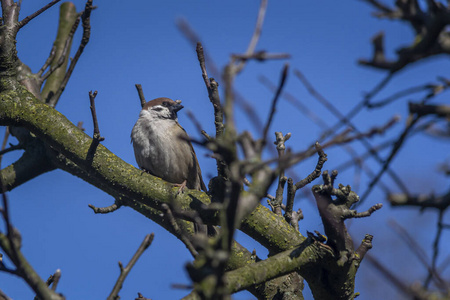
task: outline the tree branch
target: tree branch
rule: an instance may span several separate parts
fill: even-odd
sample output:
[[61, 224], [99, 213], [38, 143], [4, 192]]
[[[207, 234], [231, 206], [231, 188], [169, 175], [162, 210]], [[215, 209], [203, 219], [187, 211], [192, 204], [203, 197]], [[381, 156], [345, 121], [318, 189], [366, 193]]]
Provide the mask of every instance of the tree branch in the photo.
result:
[[28, 16], [18, 23], [18, 27], [21, 28], [24, 26], [33, 19], [38, 16], [45, 11], [57, 3], [61, 1], [59, 0], [54, 0], [49, 3], [34, 13]]
[[151, 244], [154, 237], [154, 233], [146, 235], [146, 236], [141, 244], [125, 268], [123, 267], [121, 262], [119, 262], [120, 272], [119, 278], [117, 280], [110, 295], [107, 298], [107, 300], [115, 300], [120, 299], [118, 294], [121, 289], [126, 278], [133, 267], [137, 261], [144, 252]]

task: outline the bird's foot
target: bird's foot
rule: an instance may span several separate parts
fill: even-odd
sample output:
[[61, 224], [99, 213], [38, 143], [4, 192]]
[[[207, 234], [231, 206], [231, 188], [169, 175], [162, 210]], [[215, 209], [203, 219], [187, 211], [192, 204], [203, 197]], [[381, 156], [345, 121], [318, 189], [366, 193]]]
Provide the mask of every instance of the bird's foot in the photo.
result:
[[144, 168], [140, 168], [141, 170], [141, 175], [145, 173], [151, 173], [149, 171]]
[[186, 187], [187, 181], [185, 180], [180, 184], [176, 184], [176, 183], [172, 185], [179, 187], [178, 191], [176, 192], [175, 197], [182, 193], [184, 193], [184, 191]]

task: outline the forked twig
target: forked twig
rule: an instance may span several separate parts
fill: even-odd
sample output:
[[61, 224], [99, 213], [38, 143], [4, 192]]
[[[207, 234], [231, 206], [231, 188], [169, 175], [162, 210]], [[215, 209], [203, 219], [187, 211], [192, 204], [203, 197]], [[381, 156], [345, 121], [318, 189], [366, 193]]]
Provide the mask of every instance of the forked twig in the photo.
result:
[[154, 234], [153, 233], [146, 235], [146, 236], [126, 267], [123, 267], [122, 263], [119, 261], [120, 274], [110, 294], [107, 298], [109, 300], [114, 300], [118, 299], [118, 294], [121, 289], [124, 282], [127, 276], [137, 261], [144, 252], [151, 244], [154, 238]]

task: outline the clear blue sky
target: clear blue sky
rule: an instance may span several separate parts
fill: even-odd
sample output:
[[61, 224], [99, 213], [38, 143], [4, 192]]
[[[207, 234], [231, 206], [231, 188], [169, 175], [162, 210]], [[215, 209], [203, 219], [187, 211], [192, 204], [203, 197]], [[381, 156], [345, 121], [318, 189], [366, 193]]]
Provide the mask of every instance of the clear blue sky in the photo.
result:
[[[93, 133], [88, 94], [90, 90], [98, 90], [96, 104], [101, 134], [106, 138], [103, 144], [126, 162], [136, 165], [130, 139], [131, 129], [138, 116], [140, 107], [134, 84], [141, 83], [147, 100], [163, 96], [182, 100], [185, 107], [179, 114], [179, 122], [193, 138], [200, 136], [186, 114], [186, 110], [192, 111], [207, 132], [214, 133], [212, 110], [200, 72], [195, 50], [175, 26], [177, 18], [185, 18], [201, 38], [205, 49], [210, 53], [218, 66], [223, 67], [229, 60], [229, 54], [245, 52], [255, 25], [259, 1], [93, 1], [98, 7], [91, 16], [91, 38], [57, 107], [73, 123], [83, 121], [88, 135]], [[13, 223], [22, 233], [24, 254], [44, 280], [59, 267], [63, 274], [58, 289], [69, 299], [103, 299], [109, 294], [119, 273], [117, 262], [127, 263], [147, 233], [154, 232], [156, 236], [151, 247], [141, 258], [128, 277], [120, 294], [123, 299], [134, 299], [139, 291], [151, 299], [178, 299], [189, 292], [171, 289], [171, 283], [189, 283], [184, 266], [191, 258], [182, 243], [158, 226], [131, 209], [125, 207], [109, 215], [95, 215], [87, 205], [107, 206], [113, 203], [114, 199], [79, 179], [61, 171], [53, 171], [29, 182], [9, 193]], [[384, 76], [382, 72], [358, 66], [356, 62], [358, 58], [369, 58], [372, 52], [370, 38], [381, 30], [385, 31], [388, 57], [393, 57], [393, 49], [410, 42], [413, 37], [412, 32], [404, 25], [375, 19], [369, 15], [373, 9], [360, 1], [305, 1], [270, 1], [258, 50], [291, 53], [290, 66], [301, 70], [322, 94], [330, 100], [345, 114]], [[367, 232], [375, 236], [372, 254], [409, 283], [422, 279], [426, 272], [386, 223], [394, 218], [420, 240], [430, 258], [436, 219], [436, 212], [421, 213], [412, 209], [390, 209], [381, 191], [375, 189], [361, 210], [381, 201], [386, 206], [370, 218], [355, 220], [348, 224], [357, 244]], [[448, 158], [449, 146], [428, 137], [418, 136], [414, 141], [410, 141], [393, 163], [397, 172], [410, 184], [412, 192], [444, 192], [446, 185], [437, 170], [437, 164]], [[56, 33], [59, 6], [55, 6], [30, 23], [19, 32], [17, 45], [19, 58], [37, 72], [47, 57]], [[265, 121], [273, 94], [258, 82], [258, 76], [265, 75], [277, 83], [284, 61], [250, 62], [236, 80], [236, 87]], [[320, 129], [285, 100], [281, 99], [271, 131], [293, 132], [288, 144], [294, 151], [303, 150], [317, 139]], [[435, 80], [437, 75], [448, 76], [449, 62], [443, 58], [420, 63], [404, 71], [395, 78], [382, 94], [386, 96], [400, 89]], [[377, 298], [398, 299], [396, 292], [364, 261], [357, 278], [357, 291], [362, 293], [361, 299], [371, 299], [370, 294], [376, 285]], [[363, 131], [384, 123], [395, 114], [402, 114], [402, 121], [390, 132], [396, 136], [404, 126], [407, 100], [415, 100], [411, 97], [383, 110], [361, 113], [355, 120]], [[291, 72], [285, 90], [293, 94], [331, 126], [337, 119], [315, 101]], [[13, 299], [30, 299], [34, 294], [20, 279], [0, 273], [0, 288]], [[295, 205], [303, 209], [306, 218], [300, 224], [301, 234], [316, 230], [323, 231], [315, 204], [299, 196]], [[205, 182], [214, 175], [215, 163], [198, 147], [197, 151]], [[325, 168], [330, 169], [349, 159], [348, 155], [338, 149], [329, 151]], [[25, 17], [48, 2], [40, 0], [23, 0], [21, 18]], [[250, 130], [255, 137], [262, 129], [253, 127], [242, 112], [237, 111], [239, 131]], [[239, 239], [250, 250], [256, 248], [260, 257], [264, 258], [268, 252], [240, 234]], [[296, 167], [296, 172], [301, 175], [311, 173], [315, 158]], [[337, 178], [344, 184], [354, 184], [354, 169], [349, 169]], [[4, 155], [3, 167], [20, 158], [20, 153]], [[250, 293], [239, 293], [234, 299], [252, 299]], [[383, 181], [396, 192], [396, 186], [385, 176]], [[74, 40], [73, 56], [80, 39], [79, 31]], [[77, 11], [83, 10], [84, 2], [76, 0]], [[450, 253], [446, 247], [440, 257], [444, 258]], [[380, 166], [368, 161], [374, 171]], [[362, 177], [361, 186], [368, 183], [367, 178]]]

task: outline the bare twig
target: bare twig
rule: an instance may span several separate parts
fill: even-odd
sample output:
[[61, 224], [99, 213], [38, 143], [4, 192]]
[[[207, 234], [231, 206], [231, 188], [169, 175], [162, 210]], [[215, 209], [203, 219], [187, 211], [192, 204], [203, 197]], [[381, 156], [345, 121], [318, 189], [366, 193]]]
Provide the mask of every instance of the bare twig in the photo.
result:
[[358, 258], [362, 260], [370, 249], [372, 248], [372, 244], [373, 236], [369, 234], [366, 234], [365, 237], [360, 245], [355, 252]]
[[141, 105], [142, 109], [146, 103], [146, 100], [145, 99], [143, 90], [141, 84], [135, 84], [135, 86], [137, 90], [139, 97]]
[[[252, 56], [255, 50], [257, 44], [259, 40], [261, 34], [267, 8], [268, 0], [261, 0], [260, 4], [260, 8], [259, 8], [257, 21], [255, 27], [255, 29], [245, 54], [248, 57]], [[236, 74], [240, 72], [244, 68], [245, 64], [245, 60], [241, 60], [239, 64], [237, 65], [235, 70]]]
[[71, 62], [62, 82], [58, 89], [48, 102], [50, 106], [54, 107], [61, 95], [64, 90], [79, 59], [84, 49], [88, 43], [90, 38], [90, 33], [91, 29], [90, 22], [90, 15], [93, 8], [92, 4], [93, 0], [87, 0], [85, 7], [85, 9], [82, 14], [81, 17], [83, 29], [83, 33], [81, 41], [77, 51]]
[[68, 35], [64, 45], [64, 47], [60, 56], [56, 64], [51, 66], [49, 70], [44, 74], [43, 73], [48, 66], [53, 60], [55, 58], [56, 50], [56, 46], [52, 47], [51, 53], [50, 53], [49, 57], [43, 66], [37, 74], [40, 78], [41, 84], [52, 74], [59, 68], [64, 65], [64, 63], [69, 52], [69, 50], [73, 37], [78, 26], [80, 22], [80, 18], [78, 17], [77, 17], [73, 25], [71, 30]]
[[[285, 173], [285, 169], [281, 167], [278, 176], [278, 186], [276, 192], [276, 197], [267, 197], [269, 198], [268, 202], [271, 207], [273, 212], [279, 215], [282, 215], [281, 208], [283, 197], [284, 187], [287, 180]], [[275, 132], [276, 139], [274, 143], [276, 147], [278, 153], [278, 157], [281, 158], [284, 156], [286, 147], [285, 142], [291, 137], [291, 133], [287, 133], [284, 137], [282, 132]]]
[[5, 294], [1, 289], [0, 291], [0, 300], [13, 300]]
[[110, 300], [114, 300], [119, 299], [118, 293], [119, 293], [127, 276], [137, 261], [144, 252], [151, 244], [153, 240], [154, 236], [154, 233], [146, 235], [146, 236], [126, 267], [123, 267], [122, 263], [120, 262], [119, 261], [120, 273], [119, 277], [117, 280], [114, 286], [112, 291], [108, 297], [107, 299]]
[[369, 208], [367, 211], [358, 213], [354, 210], [347, 211], [349, 212], [345, 214], [343, 214], [343, 218], [347, 219], [352, 218], [360, 218], [367, 217], [371, 216], [372, 213], [382, 208], [383, 205], [380, 203], [378, 203]]
[[437, 270], [432, 268], [428, 261], [428, 258], [426, 253], [418, 242], [409, 234], [405, 228], [404, 228], [394, 220], [389, 220], [389, 224], [397, 233], [407, 245], [408, 247], [428, 271], [429, 273], [435, 281], [437, 286], [441, 286], [442, 288], [444, 282]]
[[60, 1], [61, 0], [54, 0], [52, 1], [37, 11], [32, 14], [28, 16], [18, 23], [18, 27], [21, 28], [24, 26], [33, 19], [51, 7]]
[[37, 74], [40, 78], [44, 72], [51, 63], [53, 60], [56, 54], [56, 47], [54, 44], [53, 47], [51, 49], [49, 56], [42, 67], [41, 68], [36, 74], [36, 76]]
[[323, 148], [326, 148], [332, 145], [341, 144], [346, 144], [356, 140], [361, 140], [365, 138], [370, 138], [376, 135], [381, 135], [385, 133], [385, 131], [400, 121], [400, 116], [394, 116], [383, 125], [379, 127], [374, 127], [366, 132], [360, 132], [360, 131], [356, 134], [352, 136], [348, 136], [348, 133], [352, 130], [347, 130], [340, 134], [335, 136], [333, 139], [323, 145]]
[[271, 109], [269, 115], [268, 119], [265, 125], [262, 136], [263, 142], [263, 144], [265, 144], [266, 138], [276, 110], [276, 106], [279, 99], [279, 97], [283, 88], [285, 84], [288, 72], [289, 66], [288, 64], [285, 64], [282, 71], [280, 80], [277, 91], [276, 92], [272, 101]]
[[321, 171], [325, 162], [327, 161], [327, 156], [318, 142], [317, 141], [315, 145], [315, 149], [319, 156], [319, 158], [314, 171], [305, 178], [295, 184], [293, 182], [292, 178], [288, 178], [288, 183], [287, 198], [284, 217], [288, 223], [298, 230], [298, 224], [299, 220], [303, 219], [303, 214], [300, 208], [296, 213], [293, 210], [295, 195], [297, 191], [305, 186], [310, 183], [321, 175]]
[[[59, 269], [57, 269], [54, 274], [50, 275], [46, 282], [46, 283], [49, 288], [51, 284], [52, 286], [51, 290], [52, 289], [54, 292], [56, 289], [58, 284], [61, 277], [61, 270]], [[36, 295], [34, 298], [34, 300], [42, 300]], [[1, 297], [0, 299], [1, 300]]]
[[75, 5], [71, 2], [66, 2], [61, 4], [60, 9], [60, 15], [57, 33], [54, 43], [55, 51], [54, 57], [51, 51], [49, 58], [53, 56], [49, 69], [44, 75], [44, 73], [47, 68], [46, 63], [36, 75], [39, 76], [38, 80], [41, 87], [40, 92], [41, 98], [45, 103], [50, 104], [50, 100], [55, 101], [51, 105], [55, 107], [59, 99], [52, 99], [53, 97], [60, 87], [65, 77], [67, 67], [69, 63], [70, 51], [74, 35], [80, 22], [81, 14], [77, 13]]
[[415, 206], [421, 209], [430, 208], [435, 208], [439, 210], [446, 210], [450, 205], [450, 192], [447, 192], [441, 195], [428, 194], [418, 195], [394, 194], [388, 194], [388, 200], [392, 206]]
[[15, 145], [9, 145], [11, 146], [5, 149], [2, 149], [0, 152], [0, 156], [1, 156], [7, 153], [12, 151], [24, 149], [24, 146], [22, 144], [19, 144]]
[[[437, 260], [439, 253], [439, 245], [441, 240], [442, 234], [444, 228], [443, 223], [443, 218], [445, 210], [440, 210], [439, 213], [437, 224], [437, 230], [435, 238], [433, 244], [433, 253], [431, 265], [431, 269], [426, 279], [424, 284], [425, 288], [428, 288], [432, 278], [435, 277], [433, 275], [437, 273]], [[442, 286], [442, 285], [447, 288], [445, 282], [440, 281], [440, 285]]]
[[101, 137], [100, 134], [97, 117], [96, 112], [95, 103], [95, 99], [98, 93], [96, 90], [93, 94], [91, 90], [89, 93], [90, 104], [90, 108], [93, 120], [94, 130], [93, 135], [93, 139], [99, 141], [99, 142], [104, 140], [104, 137]]
[[141, 293], [138, 293], [138, 297], [134, 299], [137, 300], [152, 300], [149, 298], [144, 297]]
[[310, 174], [304, 179], [300, 181], [295, 184], [295, 190], [301, 189], [305, 186], [310, 183], [321, 175], [321, 171], [325, 162], [327, 161], [327, 156], [322, 147], [317, 141], [315, 144], [315, 148], [318, 154], [319, 158], [314, 171]]
[[[0, 270], [22, 277], [27, 283], [41, 299], [48, 299], [61, 300], [64, 298], [50, 289], [49, 289], [47, 285], [33, 269], [26, 259], [22, 254], [20, 250], [21, 244], [21, 237], [19, 231], [12, 226], [10, 219], [8, 201], [6, 193], [6, 188], [3, 183], [2, 176], [0, 176], [0, 185], [2, 196], [3, 207], [0, 211], [5, 222], [7, 231], [6, 235], [0, 232], [0, 245], [3, 250], [8, 256], [17, 269], [13, 270], [5, 267], [2, 261], [0, 261]], [[0, 160], [0, 167], [1, 165], [1, 158]]]
[[388, 97], [383, 99], [376, 102], [368, 103], [367, 108], [377, 108], [382, 107], [391, 103], [397, 100], [407, 96], [425, 91], [429, 91], [427, 92], [430, 93], [436, 94], [450, 87], [450, 82], [445, 82], [439, 85], [433, 83], [429, 83], [417, 86], [415, 86], [399, 91]]
[[[361, 202], [360, 203], [365, 199], [367, 198], [373, 188], [386, 170], [387, 170], [390, 163], [401, 147], [405, 141], [409, 133], [420, 118], [420, 116], [416, 116], [415, 115], [409, 123], [409, 124], [403, 131], [394, 145], [389, 156], [388, 157], [384, 162], [381, 169], [368, 185], [368, 187], [361, 198]], [[406, 194], [410, 194], [407, 191]]]
[[191, 241], [186, 234], [186, 233], [182, 232], [170, 208], [167, 204], [162, 204], [162, 208], [164, 211], [164, 213], [176, 234], [185, 245], [186, 247], [194, 258], [198, 255], [198, 253]]
[[203, 47], [201, 43], [197, 42], [196, 50], [198, 59], [202, 73], [202, 77], [205, 83], [210, 101], [213, 105], [215, 120], [214, 120], [216, 131], [216, 138], [222, 137], [224, 128], [223, 119], [223, 111], [218, 90], [218, 83], [212, 78], [208, 78], [208, 76], [206, 68], [205, 55]]
[[202, 73], [202, 77], [209, 92], [210, 88], [211, 88], [207, 72], [206, 67], [205, 60], [205, 56], [203, 47], [201, 43], [199, 42], [197, 42], [196, 50], [198, 59]]
[[[367, 105], [372, 98], [374, 96], [388, 83], [391, 77], [387, 77], [381, 82], [369, 93], [365, 97], [361, 102], [354, 107], [352, 111], [345, 116], [333, 105], [319, 93], [315, 89], [312, 85], [300, 71], [294, 69], [294, 73], [297, 77], [305, 86], [312, 96], [314, 97], [328, 109], [339, 119], [339, 123], [333, 126], [329, 127], [329, 129], [323, 133], [319, 141], [322, 140], [338, 130], [344, 124], [346, 124], [352, 128], [357, 134], [361, 134], [360, 130], [350, 121], [359, 111]], [[385, 160], [381, 158], [377, 152], [371, 151], [372, 147], [370, 143], [363, 137], [360, 141], [361, 141], [364, 147], [368, 150], [371, 155], [378, 163], [383, 164]], [[387, 169], [389, 175], [404, 193], [408, 193], [408, 190], [406, 186], [395, 172], [389, 169]], [[326, 144], [322, 147], [326, 148]]]
[[287, 53], [268, 53], [265, 51], [258, 51], [248, 55], [246, 54], [232, 54], [232, 59], [239, 61], [239, 60], [244, 61], [250, 60], [255, 59], [253, 60], [261, 61], [279, 59], [287, 59], [291, 57], [291, 55]]
[[[313, 111], [309, 109], [309, 107], [301, 102], [301, 101], [291, 94], [287, 92], [283, 92], [281, 96], [290, 103], [302, 113], [310, 119], [316, 124], [325, 132], [332, 130], [328, 126], [322, 119], [322, 118]], [[367, 164], [364, 163], [365, 160], [361, 159], [355, 149], [349, 144], [342, 144], [343, 148], [351, 157], [346, 167], [353, 166], [360, 168], [371, 178], [374, 176], [374, 173]], [[268, 78], [264, 76], [260, 76], [259, 81], [270, 90], [275, 93], [277, 87]], [[383, 184], [379, 184], [379, 186], [385, 193], [389, 193], [389, 189]], [[306, 197], [310, 194], [303, 191]], [[369, 151], [367, 156], [370, 156], [372, 151]], [[336, 168], [337, 169], [342, 170], [341, 166]], [[292, 174], [292, 170], [287, 171]], [[376, 152], [376, 148], [372, 150]]]
[[286, 198], [285, 215], [284, 215], [287, 222], [292, 225], [291, 220], [292, 222], [292, 217], [294, 202], [295, 197], [296, 193], [296, 189], [292, 178], [289, 178], [287, 182], [287, 194]]
[[410, 102], [409, 105], [409, 112], [413, 114], [417, 114], [421, 116], [430, 115], [434, 115], [438, 117], [443, 118], [449, 119], [450, 117], [450, 106], [446, 105], [428, 105], [421, 103], [414, 103]]
[[[386, 282], [390, 283], [391, 284], [404, 294], [411, 297], [415, 296], [415, 295], [408, 286], [409, 285], [405, 284], [403, 280], [397, 276], [390, 270], [376, 259], [376, 258], [369, 254], [366, 254], [366, 259], [372, 266], [382, 274], [382, 276], [386, 278]], [[416, 299], [418, 298], [413, 298]]]
[[120, 208], [122, 206], [122, 202], [120, 200], [116, 200], [115, 203], [107, 207], [95, 207], [95, 206], [91, 204], [87, 205], [93, 210], [95, 214], [105, 214], [113, 212]]
[[[187, 110], [187, 113], [186, 113], [188, 117], [194, 125], [196, 127], [197, 131], [201, 133], [205, 136], [206, 132], [202, 129], [202, 127], [200, 123], [192, 112], [193, 111]], [[210, 140], [210, 138], [208, 139], [207, 137], [207, 140]]]

